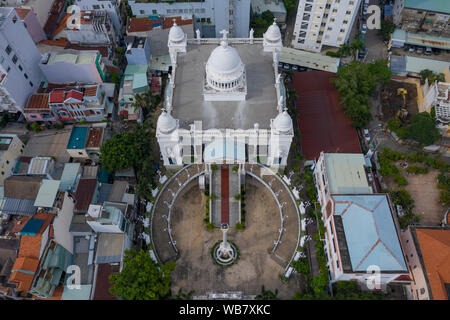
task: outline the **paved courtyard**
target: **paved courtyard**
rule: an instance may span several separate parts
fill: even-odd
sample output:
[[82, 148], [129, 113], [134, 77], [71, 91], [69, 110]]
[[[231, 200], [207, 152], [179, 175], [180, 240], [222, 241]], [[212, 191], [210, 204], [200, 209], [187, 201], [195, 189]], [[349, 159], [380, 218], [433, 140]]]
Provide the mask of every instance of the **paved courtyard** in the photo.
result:
[[296, 247], [297, 242], [298, 222], [295, 218], [296, 212], [284, 211], [289, 217], [282, 244], [276, 252], [282, 256], [275, 259], [271, 252], [280, 227], [280, 216], [278, 206], [270, 191], [260, 183], [246, 176], [246, 229], [242, 231], [231, 229], [228, 234], [228, 238], [240, 248], [240, 257], [237, 263], [228, 268], [223, 268], [214, 264], [211, 258], [210, 249], [222, 236], [221, 231], [217, 228], [212, 231], [206, 230], [203, 221], [206, 196], [199, 188], [197, 179], [189, 183], [179, 195], [174, 205], [171, 219], [172, 233], [179, 252], [179, 258], [176, 262], [177, 266], [173, 274], [172, 292], [177, 292], [181, 287], [185, 293], [194, 289], [196, 295], [208, 292], [242, 291], [247, 295], [256, 295], [260, 293], [262, 284], [269, 290], [279, 289], [278, 297], [282, 299], [292, 299], [295, 292], [299, 290], [301, 283], [295, 275], [286, 283], [281, 282], [280, 278]]
[[412, 196], [415, 202], [414, 212], [422, 216], [421, 225], [430, 226], [439, 225], [443, 218], [446, 209], [440, 202], [440, 191], [437, 187], [437, 177], [440, 171], [436, 170], [430, 170], [429, 174], [412, 175], [414, 174], [405, 175], [409, 183], [405, 188]]

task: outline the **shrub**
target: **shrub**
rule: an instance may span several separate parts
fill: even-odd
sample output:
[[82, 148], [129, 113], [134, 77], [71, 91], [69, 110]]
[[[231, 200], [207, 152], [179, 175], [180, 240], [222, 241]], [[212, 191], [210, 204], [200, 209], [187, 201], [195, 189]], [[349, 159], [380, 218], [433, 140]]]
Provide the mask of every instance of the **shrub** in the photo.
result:
[[297, 272], [305, 275], [309, 275], [309, 263], [307, 259], [308, 258], [301, 258], [296, 262], [294, 262], [293, 266], [294, 268]]
[[214, 163], [211, 167], [212, 170], [215, 171], [218, 169], [217, 165], [215, 164]]
[[238, 170], [238, 166], [233, 166], [232, 169], [233, 172], [237, 172]]
[[409, 167], [405, 170], [409, 173], [416, 174], [427, 174], [429, 172], [428, 168], [424, 167], [416, 166], [407, 166]]
[[36, 132], [38, 132], [42, 130], [42, 128], [38, 125], [36, 123], [32, 123], [31, 127], [33, 131], [34, 130]]
[[240, 222], [242, 223], [237, 223], [235, 226], [236, 229], [239, 230], [243, 230], [245, 227], [245, 222]]
[[327, 51], [326, 54], [327, 56], [336, 57], [340, 57], [342, 56], [339, 52]]
[[241, 199], [241, 195], [240, 194], [236, 194], [234, 197], [236, 201], [242, 200]]

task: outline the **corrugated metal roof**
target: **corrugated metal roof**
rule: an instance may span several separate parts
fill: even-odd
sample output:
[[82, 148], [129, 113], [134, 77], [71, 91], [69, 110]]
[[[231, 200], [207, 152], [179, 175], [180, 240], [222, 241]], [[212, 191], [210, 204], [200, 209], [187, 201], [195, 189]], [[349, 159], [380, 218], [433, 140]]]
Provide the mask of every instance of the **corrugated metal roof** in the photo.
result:
[[121, 262], [122, 258], [124, 239], [124, 233], [100, 233], [97, 244], [97, 252], [96, 263], [108, 263]]
[[429, 69], [435, 73], [443, 73], [445, 69], [449, 66], [450, 66], [450, 62], [448, 61], [442, 61], [429, 59], [419, 58], [410, 56], [406, 56], [406, 70], [407, 72], [416, 73], [421, 73], [419, 72], [425, 69]]
[[335, 203], [335, 215], [340, 215], [342, 219], [349, 254], [353, 271], [358, 271], [365, 272], [369, 266], [374, 265], [379, 267], [381, 271], [408, 271], [406, 265], [395, 225], [393, 219], [387, 196], [388, 195], [333, 195], [332, 197]]
[[450, 14], [450, 2], [447, 0], [404, 0], [404, 7], [407, 8], [411, 8], [429, 11], [433, 11], [445, 13]]
[[2, 213], [11, 215], [32, 216], [34, 215], [36, 211], [36, 207], [34, 205], [34, 201], [36, 200], [25, 199], [9, 198], [5, 198], [5, 202], [3, 206]]
[[308, 68], [331, 72], [336, 73], [341, 59], [323, 55], [319, 53], [313, 53], [296, 49], [289, 48], [283, 47], [280, 54], [280, 62], [289, 64], [294, 65], [302, 66]]
[[69, 190], [73, 190], [77, 181], [78, 174], [80, 166], [80, 163], [66, 163], [63, 170], [60, 181], [59, 190], [65, 191]]
[[46, 180], [48, 179], [41, 181], [41, 186], [39, 190], [38, 194], [34, 203], [34, 206], [39, 207], [43, 207], [45, 208], [52, 207], [56, 197], [59, 188], [60, 182], [59, 180]]
[[364, 167], [365, 161], [363, 154], [324, 153], [324, 158], [326, 169], [327, 177], [331, 194], [344, 194], [367, 193], [372, 193], [372, 190], [368, 183]]
[[62, 300], [90, 300], [90, 296], [92, 288], [92, 284], [83, 284], [78, 288], [74, 288], [70, 289], [66, 286], [65, 285], [63, 293], [61, 299]]

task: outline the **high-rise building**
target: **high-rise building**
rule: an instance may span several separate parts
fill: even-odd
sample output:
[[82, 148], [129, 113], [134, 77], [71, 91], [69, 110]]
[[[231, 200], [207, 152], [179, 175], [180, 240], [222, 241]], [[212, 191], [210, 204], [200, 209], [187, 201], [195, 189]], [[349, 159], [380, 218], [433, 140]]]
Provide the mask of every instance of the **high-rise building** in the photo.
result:
[[146, 1], [128, 1], [133, 13], [137, 17], [160, 16], [168, 17], [167, 16], [194, 15], [194, 28], [201, 31], [202, 37], [208, 38], [221, 37], [220, 31], [224, 29], [229, 31], [229, 37], [244, 38], [248, 37], [250, 17], [250, 0], [201, 0], [185, 2], [166, 2], [150, 3]]
[[300, 0], [297, 13], [296, 21], [293, 32], [294, 38], [292, 44], [294, 48], [315, 52], [320, 52], [323, 45], [328, 46], [339, 47], [348, 40], [353, 24], [357, 17], [361, 0]]
[[13, 8], [0, 8], [0, 111], [6, 111], [13, 112], [22, 111], [26, 104], [29, 95], [36, 92], [43, 78], [43, 74], [39, 67], [39, 63], [41, 59], [41, 55], [37, 49], [33, 40], [16, 10]]

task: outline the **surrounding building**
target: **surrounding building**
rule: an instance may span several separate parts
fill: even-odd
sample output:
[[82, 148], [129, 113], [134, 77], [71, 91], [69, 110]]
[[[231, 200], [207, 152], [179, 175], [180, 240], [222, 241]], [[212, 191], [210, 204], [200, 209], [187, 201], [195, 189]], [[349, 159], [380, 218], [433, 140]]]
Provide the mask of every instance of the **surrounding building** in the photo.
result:
[[450, 258], [450, 230], [445, 228], [435, 227], [410, 226], [408, 229], [402, 232], [402, 239], [410, 272], [412, 276], [411, 291], [414, 300], [450, 300], [450, 294]]
[[418, 33], [422, 33], [434, 36], [441, 37], [450, 38], [450, 3], [446, 0], [434, 0], [430, 1], [416, 0], [395, 0], [393, 8], [393, 22], [399, 27], [407, 32]]
[[100, 148], [103, 142], [104, 136], [104, 128], [101, 126], [74, 126], [67, 146], [67, 151], [69, 155], [73, 158], [80, 160], [85, 160], [90, 159], [93, 161], [98, 161], [100, 153]]
[[[232, 38], [228, 39], [224, 30], [222, 39], [193, 40], [188, 47], [186, 35], [176, 24], [170, 29], [168, 45], [173, 68], [166, 90], [165, 109], [158, 118], [156, 135], [160, 146], [162, 158], [166, 167], [179, 167], [184, 164], [183, 160], [194, 158], [198, 163], [234, 163], [242, 165], [247, 162], [255, 162], [259, 158], [261, 162], [283, 168], [286, 162], [293, 136], [293, 122], [285, 108], [284, 91], [278, 72], [278, 56], [282, 46], [280, 29], [273, 23], [264, 35], [264, 39], [253, 39], [251, 35], [246, 39], [233, 42]], [[191, 138], [195, 143], [192, 154], [190, 142]], [[174, 136], [183, 137], [184, 143], [179, 139], [173, 139]]]
[[170, 29], [173, 26], [174, 22], [181, 28], [188, 38], [194, 38], [194, 20], [192, 16], [181, 15], [181, 16], [161, 17], [157, 19], [153, 19], [149, 17], [135, 18], [131, 18], [128, 22], [126, 29], [126, 35], [131, 36], [143, 37], [150, 39], [149, 43], [152, 59], [160, 57], [167, 56], [168, 54], [167, 42]]
[[363, 154], [341, 154], [321, 153], [314, 170], [318, 199], [322, 209], [322, 217], [326, 230], [324, 237], [329, 270], [332, 281], [347, 280], [356, 280], [365, 286], [373, 271], [379, 272], [381, 287], [391, 282], [407, 282], [409, 279], [403, 251], [399, 241], [398, 228], [390, 200], [387, 194], [374, 194], [372, 188], [369, 184], [373, 178], [366, 173], [366, 162]]
[[150, 42], [149, 38], [142, 37], [126, 36], [125, 41], [127, 46], [125, 54], [127, 61], [128, 65], [148, 65], [150, 62], [151, 54], [149, 42]]
[[78, 6], [79, 6], [81, 11], [90, 11], [105, 10], [110, 18], [112, 22], [115, 29], [116, 34], [120, 34], [121, 30], [122, 30], [121, 26], [122, 22], [119, 10], [119, 5], [122, 0], [77, 0], [73, 3]]
[[143, 117], [141, 108], [135, 106], [136, 101], [135, 94], [143, 94], [149, 90], [147, 75], [148, 65], [135, 65], [129, 64], [124, 72], [124, 76], [119, 93], [118, 104], [119, 104], [118, 113], [124, 120], [133, 121], [143, 121], [142, 116]]
[[361, 0], [300, 0], [299, 3], [293, 34], [294, 38], [292, 44], [294, 48], [315, 52], [320, 52], [323, 46], [339, 47], [348, 41], [353, 25], [358, 15]]
[[40, 124], [67, 123], [74, 123], [82, 121], [93, 122], [98, 122], [107, 119], [108, 115], [113, 108], [113, 104], [114, 84], [106, 83], [101, 84], [85, 85], [55, 89], [49, 93], [34, 94], [30, 96], [27, 106], [23, 112], [28, 122], [36, 122]]
[[105, 80], [106, 70], [105, 64], [102, 61], [102, 55], [97, 51], [87, 51], [65, 50], [62, 52], [47, 53], [37, 62], [48, 82], [61, 84], [74, 82], [83, 83], [101, 83]]
[[18, 159], [23, 152], [24, 148], [24, 143], [20, 140], [18, 136], [14, 134], [0, 134], [0, 161], [1, 165], [0, 186], [4, 186], [4, 180], [13, 174]]
[[81, 46], [88, 46], [106, 45], [114, 52], [119, 36], [112, 24], [112, 22], [106, 10], [95, 10], [93, 11], [80, 11], [80, 20], [71, 22], [73, 18], [71, 13], [67, 13], [59, 24], [59, 26], [52, 35], [51, 39], [55, 40], [62, 39], [66, 39], [71, 44], [75, 44]]
[[396, 47], [403, 48], [408, 46], [423, 46], [443, 50], [450, 50], [450, 37], [445, 38], [445, 37], [438, 36], [420, 33], [407, 32], [407, 31], [398, 28], [394, 30], [391, 39], [392, 47]]
[[220, 31], [224, 29], [230, 32], [230, 37], [245, 38], [248, 36], [250, 15], [250, 0], [198, 0], [200, 1], [178, 2], [164, 2], [152, 3], [141, 1], [128, 1], [133, 13], [137, 17], [143, 17], [154, 16], [155, 18], [162, 17], [169, 17], [183, 15], [193, 15], [194, 19], [194, 26], [195, 30], [199, 29], [202, 35], [207, 38], [220, 37]]
[[26, 28], [17, 11], [13, 8], [8, 8], [0, 7], [0, 110], [12, 112], [22, 111], [25, 107], [29, 95], [35, 93], [43, 79], [43, 74], [39, 66], [41, 56], [35, 45], [33, 40]]
[[39, 22], [36, 15], [33, 10], [24, 8], [15, 8], [15, 10], [18, 16], [24, 24], [24, 25], [34, 42], [34, 43], [38, 43], [43, 40], [47, 39], [42, 27]]
[[286, 22], [286, 18], [287, 12], [283, 0], [251, 0], [251, 12], [254, 14], [261, 14], [266, 11], [270, 11], [274, 16], [277, 20], [278, 23], [283, 24]]

